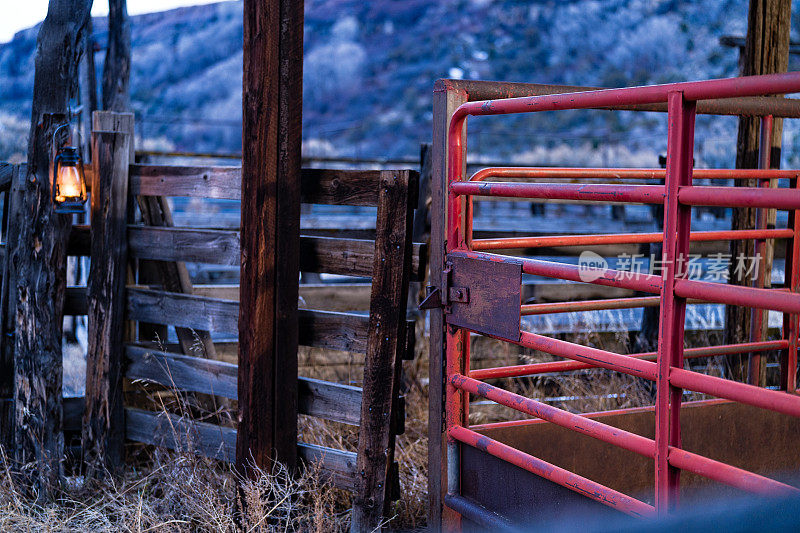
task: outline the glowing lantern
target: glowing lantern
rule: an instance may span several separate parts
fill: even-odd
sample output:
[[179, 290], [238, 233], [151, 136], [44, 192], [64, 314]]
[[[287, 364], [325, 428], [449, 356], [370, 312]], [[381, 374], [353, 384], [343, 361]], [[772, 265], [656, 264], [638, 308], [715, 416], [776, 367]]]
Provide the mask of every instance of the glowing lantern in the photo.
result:
[[87, 199], [83, 163], [77, 148], [73, 146], [62, 146], [58, 150], [53, 163], [53, 180], [52, 189], [54, 209], [58, 213], [84, 213], [84, 204]]

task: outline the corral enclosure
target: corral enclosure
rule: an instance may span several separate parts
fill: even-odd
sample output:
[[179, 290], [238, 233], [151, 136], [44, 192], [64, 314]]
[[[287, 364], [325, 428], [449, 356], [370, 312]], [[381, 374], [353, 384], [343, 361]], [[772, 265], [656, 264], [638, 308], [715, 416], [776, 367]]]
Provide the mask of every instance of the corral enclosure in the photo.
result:
[[[419, 527], [424, 497], [432, 527], [498, 527], [541, 520], [563, 505], [604, 505], [635, 514], [672, 511], [679, 490], [693, 498], [702, 476], [742, 489], [792, 493], [796, 412], [797, 298], [797, 171], [769, 169], [795, 160], [793, 121], [779, 122], [797, 116], [796, 101], [755, 98], [761, 94], [795, 92], [798, 74], [761, 80], [729, 82], [751, 98], [728, 104], [685, 96], [657, 99], [610, 113], [619, 101], [598, 108], [472, 119], [462, 144], [450, 144], [448, 122], [462, 103], [479, 102], [467, 115], [507, 109], [505, 98], [536, 96], [529, 103], [568, 102], [547, 95], [592, 90], [587, 87], [439, 80], [430, 101], [405, 97], [381, 109], [385, 91], [368, 84], [358, 93], [319, 59], [347, 52], [356, 63], [362, 27], [355, 17], [311, 22], [326, 37], [322, 47], [313, 41], [304, 58], [313, 86], [300, 91], [303, 13], [289, 2], [278, 2], [295, 21], [271, 32], [267, 43], [248, 38], [247, 27], [265, 15], [251, 2], [245, 16], [245, 103], [271, 94], [279, 104], [245, 115], [243, 153], [209, 153], [237, 136], [197, 133], [204, 128], [237, 128], [237, 119], [175, 117], [178, 126], [123, 113], [83, 113], [91, 213], [57, 218], [65, 245], [42, 229], [56, 256], [67, 256], [67, 285], [52, 284], [57, 308], [63, 296], [66, 319], [63, 417], [55, 379], [46, 382], [59, 399], [31, 406], [13, 397], [44, 358], [19, 356], [1, 385], [3, 413], [31, 436], [42, 429], [55, 450], [64, 431], [70, 473], [85, 472], [86, 479], [119, 473], [134, 450], [167, 448], [240, 464], [241, 472], [279, 462], [314, 466], [325, 482], [345, 491], [353, 531], [370, 530], [387, 518], [399, 527]], [[35, 318], [27, 297], [27, 265], [41, 260], [14, 236], [34, 232], [25, 207], [35, 191], [51, 214], [33, 165], [0, 166], [3, 203], [2, 363], [9, 364], [9, 343], [27, 339]], [[749, 152], [757, 171], [732, 170], [736, 114], [761, 117], [750, 122], [762, 144]], [[362, 96], [374, 127], [326, 129], [318, 124]], [[238, 35], [235, 2], [205, 9], [228, 28], [223, 43]], [[752, 441], [768, 436], [763, 456], [718, 447], [726, 438]], [[432, 110], [434, 139], [416, 155], [418, 123]], [[397, 32], [368, 13], [363, 27], [381, 27], [370, 43]], [[729, 339], [736, 316], [753, 331], [746, 342]], [[739, 264], [731, 241], [751, 247], [758, 260]], [[350, 75], [377, 79], [372, 56]], [[414, 2], [396, 8], [398, 19], [416, 22]], [[685, 270], [670, 269], [663, 258], [689, 255]], [[747, 228], [732, 208], [753, 208], [753, 226]], [[45, 113], [43, 131], [73, 117]], [[507, 139], [528, 139], [530, 126], [538, 133], [530, 151]], [[378, 144], [383, 148], [376, 158], [348, 157]], [[476, 74], [492, 54], [470, 53]], [[39, 444], [16, 440], [11, 447], [27, 454]], [[156, 21], [163, 30], [183, 15], [177, 12]], [[580, 277], [593, 264], [605, 272], [592, 280]], [[488, 3], [467, 2], [464, 13], [480, 12]], [[301, 157], [300, 108], [304, 110], [305, 152]], [[533, 21], [552, 20], [538, 8], [529, 9]], [[181, 81], [167, 104], [192, 88]], [[708, 33], [699, 38], [701, 56], [710, 49]], [[745, 306], [771, 310], [735, 316]], [[375, 133], [388, 130], [397, 138], [388, 143]], [[776, 475], [778, 483], [740, 470]], [[418, 453], [430, 438], [428, 462]], [[777, 153], [782, 130], [789, 149]], [[627, 72], [629, 84], [646, 75]], [[347, 97], [320, 102], [330, 92]], [[345, 148], [331, 150], [329, 136]], [[731, 7], [720, 1], [710, 13]], [[733, 68], [727, 59], [714, 68]]]

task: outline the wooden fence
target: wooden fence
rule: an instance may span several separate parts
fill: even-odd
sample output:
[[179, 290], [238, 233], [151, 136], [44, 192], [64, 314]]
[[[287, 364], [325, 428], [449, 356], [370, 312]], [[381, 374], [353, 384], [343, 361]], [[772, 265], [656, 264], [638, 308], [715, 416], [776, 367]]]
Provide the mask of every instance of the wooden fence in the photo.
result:
[[[229, 342], [239, 334], [238, 286], [204, 286], [196, 291], [188, 279], [186, 262], [238, 266], [241, 258], [239, 230], [173, 227], [167, 197], [241, 200], [241, 169], [237, 167], [194, 167], [132, 164], [132, 115], [97, 113], [94, 120], [93, 163], [86, 173], [92, 184], [91, 226], [73, 226], [68, 245], [68, 256], [90, 256], [92, 265], [88, 287], [67, 287], [64, 315], [88, 315], [89, 341], [85, 398], [65, 401], [64, 428], [72, 431], [82, 428], [82, 454], [91, 471], [118, 470], [124, 461], [124, 440], [196, 452], [223, 461], [236, 459], [236, 424], [212, 424], [160, 408], [156, 403], [146, 404], [129, 383], [147, 382], [185, 393], [207, 395], [234, 401], [238, 399], [237, 364], [219, 359], [214, 341], [220, 334]], [[414, 357], [414, 326], [406, 315], [409, 281], [424, 278], [426, 246], [412, 243], [412, 223], [418, 195], [418, 173], [407, 170], [361, 171], [306, 169], [301, 176], [303, 203], [377, 207], [375, 240], [304, 235], [299, 238], [301, 271], [371, 278], [370, 307], [362, 312], [341, 312], [302, 307], [299, 312], [299, 345], [362, 354], [364, 372], [361, 387], [298, 376], [297, 413], [360, 428], [355, 452], [298, 441], [298, 458], [317, 463], [335, 486], [354, 492], [354, 519], [366, 525], [384, 512], [389, 502], [399, 497], [398, 467], [394, 459], [395, 436], [403, 431], [403, 400], [400, 393], [401, 361]], [[167, 327], [174, 327], [178, 342], [169, 342]], [[163, 340], [157, 347], [153, 342], [155, 333]]]

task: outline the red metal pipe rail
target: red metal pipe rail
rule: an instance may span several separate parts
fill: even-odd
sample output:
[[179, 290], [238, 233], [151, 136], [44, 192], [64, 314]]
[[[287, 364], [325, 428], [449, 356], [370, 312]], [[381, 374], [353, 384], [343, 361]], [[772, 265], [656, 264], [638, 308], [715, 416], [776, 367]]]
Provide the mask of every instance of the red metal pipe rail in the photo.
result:
[[[655, 185], [583, 184], [480, 182], [457, 181], [450, 185], [451, 194], [458, 195], [516, 198], [532, 198], [562, 200], [577, 200], [591, 202], [623, 202], [653, 204], [665, 204], [665, 186]], [[677, 193], [677, 201], [682, 204], [697, 206], [760, 207], [787, 210], [795, 210], [800, 208], [800, 191], [793, 189], [771, 189], [740, 187], [696, 186], [679, 186]]]
[[656, 509], [652, 506], [595, 482], [556, 466], [497, 441], [460, 426], [453, 426], [448, 433], [451, 438], [474, 447], [489, 454], [572, 490], [576, 490], [594, 500], [632, 516], [653, 516]]
[[[771, 494], [799, 491], [775, 481], [680, 449], [680, 405], [684, 388], [800, 418], [800, 397], [683, 369], [685, 358], [785, 349], [782, 359], [782, 384], [786, 390], [794, 392], [800, 309], [800, 235], [795, 222], [800, 211], [798, 171], [770, 171], [767, 156], [762, 152], [761, 169], [744, 171], [731, 169], [693, 170], [694, 123], [698, 100], [750, 97], [800, 92], [800, 72], [784, 74], [472, 102], [464, 103], [452, 114], [447, 133], [447, 208], [445, 231], [447, 256], [520, 264], [523, 273], [629, 289], [657, 295], [660, 308], [658, 352], [627, 356], [521, 331], [518, 340], [500, 339], [571, 360], [469, 371], [469, 331], [463, 327], [445, 327], [445, 416], [448, 438], [448, 457], [458, 458], [456, 441], [471, 445], [546, 477], [545, 469], [558, 468], [468, 430], [468, 394], [476, 395], [654, 459], [656, 508], [660, 514], [675, 508], [678, 502], [679, 472], [684, 469], [749, 491]], [[468, 179], [464, 175], [466, 118], [470, 116], [596, 108], [631, 108], [665, 105], [668, 113], [668, 148], [666, 169], [483, 169]], [[473, 196], [664, 204], [664, 235], [646, 234], [471, 240]], [[655, 440], [632, 434], [503, 390], [475, 379], [508, 377], [598, 367], [656, 381]], [[755, 239], [759, 244], [774, 238], [791, 238], [791, 252], [786, 254], [789, 291], [727, 285], [689, 279], [677, 263], [688, 254], [690, 240]], [[784, 340], [765, 342], [758, 337], [745, 344], [683, 349], [686, 301], [704, 301], [784, 312]], [[525, 258], [515, 258], [476, 250], [506, 249], [530, 247], [663, 242], [663, 276], [579, 266]], [[745, 232], [690, 232], [691, 205], [790, 210], [789, 229], [768, 229], [761, 218], [757, 229]], [[578, 179], [664, 179], [664, 185], [532, 183], [486, 182], [487, 178]], [[568, 309], [612, 308], [655, 304], [654, 298], [638, 298], [609, 303], [587, 302], [521, 307], [519, 312], [563, 312]], [[652, 511], [643, 504], [582, 478], [572, 479], [577, 484], [571, 488], [584, 494], [587, 486], [598, 501], [608, 496], [628, 506], [626, 512]], [[759, 179], [759, 187], [692, 186], [692, 179], [755, 179]], [[448, 458], [448, 487], [457, 488], [458, 470]], [[767, 188], [768, 179], [790, 179], [789, 189]], [[551, 469], [553, 480], [565, 484], [569, 473]], [[763, 140], [771, 133], [771, 116], [762, 120]]]
[[[663, 233], [635, 233], [633, 234], [599, 234], [560, 236], [549, 236], [491, 239], [479, 239], [473, 240], [471, 249], [476, 251], [487, 250], [552, 247], [600, 245], [638, 244], [663, 242]], [[690, 237], [690, 242], [701, 242], [735, 240], [768, 239], [787, 239], [793, 237], [793, 230], [785, 227], [780, 229], [730, 230], [691, 232]]]
[[[595, 364], [577, 361], [555, 361], [548, 362], [471, 370], [468, 377], [479, 380], [533, 376], [542, 374], [598, 368]], [[788, 349], [790, 343], [786, 340], [777, 340], [684, 349], [684, 358], [688, 359], [712, 357], [717, 356]], [[651, 361], [656, 359], [658, 352], [645, 352], [626, 356], [633, 358]]]
[[[596, 420], [568, 412], [461, 375], [452, 375], [450, 381], [457, 388], [560, 426], [646, 457], [654, 457], [656, 453], [656, 441], [600, 422]], [[671, 461], [681, 468], [729, 485], [753, 492], [771, 495], [800, 495], [799, 489], [765, 477], [715, 461], [705, 457], [670, 446], [667, 451]], [[488, 438], [462, 427], [453, 427], [450, 432], [469, 431], [480, 438]]]
[[[633, 179], [642, 180], [665, 179], [667, 169], [610, 168], [531, 167], [492, 167], [479, 170], [470, 177], [468, 181], [482, 181], [493, 178], [558, 179]], [[734, 179], [748, 180], [753, 179], [795, 179], [798, 175], [798, 170], [769, 169], [764, 167], [759, 169], [693, 169], [693, 179], [729, 180]]]

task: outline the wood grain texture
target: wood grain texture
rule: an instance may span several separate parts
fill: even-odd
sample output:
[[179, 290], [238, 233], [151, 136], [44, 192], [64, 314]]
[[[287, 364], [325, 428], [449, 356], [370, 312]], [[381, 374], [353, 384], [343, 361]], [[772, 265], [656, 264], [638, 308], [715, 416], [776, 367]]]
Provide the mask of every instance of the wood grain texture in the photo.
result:
[[9, 254], [15, 286], [10, 292], [16, 301], [14, 361], [15, 438], [13, 458], [17, 464], [33, 465], [23, 471], [20, 481], [31, 488], [41, 502], [48, 500], [59, 486], [63, 472], [62, 458], [64, 446], [62, 428], [62, 313], [66, 273], [66, 236], [71, 217], [54, 214], [51, 196], [50, 158], [53, 135], [57, 127], [66, 122], [70, 99], [74, 97], [85, 30], [90, 16], [88, 3], [65, 0], [51, 0], [45, 20], [40, 27], [37, 39], [27, 166], [21, 197], [13, 249]]
[[[235, 301], [139, 288], [128, 288], [127, 307], [128, 316], [134, 320], [226, 333], [235, 333], [238, 329], [239, 304]], [[303, 309], [298, 311], [298, 320], [301, 345], [364, 353], [366, 349], [366, 334], [369, 322], [368, 317], [357, 314]]]
[[[15, 282], [12, 278], [13, 269], [8, 259], [12, 248], [8, 246], [2, 266], [2, 283], [0, 287], [0, 421], [0, 444], [8, 450], [12, 450], [14, 441], [14, 336], [16, 311]], [[8, 210], [8, 226], [6, 230], [6, 236], [17, 235], [20, 216], [17, 212], [21, 206], [23, 186], [23, 181], [26, 171], [16, 164], [12, 169], [10, 188], [4, 199]]]
[[270, 468], [276, 460], [294, 470], [296, 462], [297, 406], [297, 347], [298, 337], [297, 306], [299, 270], [300, 169], [301, 165], [303, 2], [287, 0], [245, 0], [243, 23], [244, 40], [242, 177], [241, 181], [242, 223], [241, 299], [239, 341], [239, 395], [240, 417], [237, 445], [238, 469], [249, 474], [247, 459], [264, 468]]
[[86, 468], [85, 473], [88, 478], [101, 478], [108, 472], [115, 474], [122, 470], [124, 459], [124, 429], [122, 395], [122, 368], [125, 304], [125, 288], [127, 276], [127, 240], [125, 236], [127, 221], [128, 171], [131, 136], [123, 132], [94, 131], [93, 135], [94, 175], [91, 209], [92, 230], [91, 263], [88, 292], [88, 342], [86, 376], [86, 403], [83, 421], [82, 439], [83, 460]]
[[128, 229], [128, 235], [130, 254], [136, 258], [173, 262], [192, 262], [235, 266], [240, 264], [240, 254], [239, 231], [195, 229], [130, 225]]
[[[131, 194], [150, 196], [173, 196], [241, 200], [241, 183], [242, 167], [224, 166], [213, 167], [156, 165], [135, 164], [131, 166]], [[301, 172], [301, 202], [312, 204], [366, 206], [377, 206], [378, 200], [377, 187], [381, 170], [319, 169], [303, 168]], [[418, 193], [416, 181], [412, 181], [410, 193], [416, 198]], [[417, 172], [412, 171], [412, 180], [416, 180]]]
[[[127, 438], [134, 441], [190, 452], [228, 462], [233, 462], [236, 450], [237, 430], [205, 423], [183, 419], [175, 415], [127, 408], [126, 413]], [[320, 465], [323, 476], [330, 480], [333, 485], [339, 488], [352, 491], [355, 484], [356, 470], [356, 458], [354, 453], [305, 443], [296, 443], [296, 452], [300, 460], [310, 463], [316, 462]]]
[[351, 521], [351, 531], [358, 532], [371, 530], [378, 526], [388, 507], [390, 494], [390, 470], [394, 457], [395, 413], [398, 407], [399, 382], [402, 356], [405, 349], [406, 308], [410, 272], [411, 236], [415, 199], [409, 196], [410, 171], [381, 171], [370, 314], [370, 325], [364, 371], [362, 408], [358, 447], [358, 471], [362, 473], [358, 481]]
[[[789, 54], [791, 15], [791, 0], [749, 0], [748, 21], [744, 52], [740, 60], [740, 74], [745, 76], [787, 72]], [[739, 117], [736, 159], [736, 168], [758, 168], [759, 154], [760, 122], [758, 117]], [[724, 343], [743, 343], [751, 340], [751, 308], [736, 306], [726, 306]], [[730, 229], [738, 230], [755, 228], [757, 208], [734, 208]], [[774, 122], [770, 156], [771, 166], [778, 169], [781, 157], [782, 119], [776, 118]], [[755, 257], [754, 241], [738, 241], [730, 241], [730, 253], [733, 258], [741, 256]], [[742, 380], [747, 377], [747, 355], [728, 358], [733, 379]], [[753, 286], [753, 273], [740, 276], [735, 270], [737, 261], [732, 261], [730, 269], [730, 283]], [[767, 279], [762, 279], [766, 288], [770, 288], [772, 259], [772, 246], [767, 245], [764, 274]], [[735, 186], [758, 187], [756, 180], [736, 180]], [[774, 210], [769, 210], [768, 223], [775, 223]], [[762, 338], [765, 338], [767, 320], [763, 320]], [[754, 376], [756, 384], [760, 381], [758, 376]], [[771, 186], [777, 186], [777, 180]]]
[[[240, 264], [240, 240], [239, 231], [162, 227], [132, 225], [128, 227], [129, 253], [136, 258], [164, 261], [193, 262], [234, 266]], [[300, 239], [300, 267], [301, 271], [371, 277], [374, 258], [374, 240], [302, 235]], [[70, 235], [68, 250], [69, 255], [88, 255], [91, 237], [86, 226], [74, 226]], [[411, 256], [412, 279], [422, 279], [426, 265], [427, 248], [425, 244], [414, 243]]]
[[131, 194], [146, 196], [162, 196], [197, 197], [219, 199], [241, 200], [241, 167], [205, 167], [154, 165], [138, 165], [131, 165]]
[[145, 289], [129, 288], [127, 292], [127, 310], [129, 319], [145, 322], [169, 325], [185, 328], [225, 333], [236, 333], [238, 329], [238, 317], [239, 305], [235, 302], [230, 301], [171, 292]]
[[[237, 384], [237, 365], [228, 363], [172, 353], [152, 350], [144, 346], [134, 345], [127, 345], [125, 349], [127, 362], [126, 377], [135, 380], [146, 380], [183, 391], [196, 392], [219, 396], [235, 400], [238, 399]], [[300, 377], [298, 385], [298, 413], [352, 425], [358, 425], [360, 418], [361, 388], [308, 378]]]
[[[130, 92], [129, 88], [131, 57], [131, 33], [125, 0], [109, 0], [108, 28], [106, 52], [102, 80], [102, 101], [103, 109], [111, 111], [122, 112], [130, 110]], [[131, 158], [131, 163], [135, 160]]]
[[367, 353], [367, 336], [370, 325], [369, 316], [359, 314], [303, 309], [298, 310], [299, 336], [299, 345], [362, 353]]

